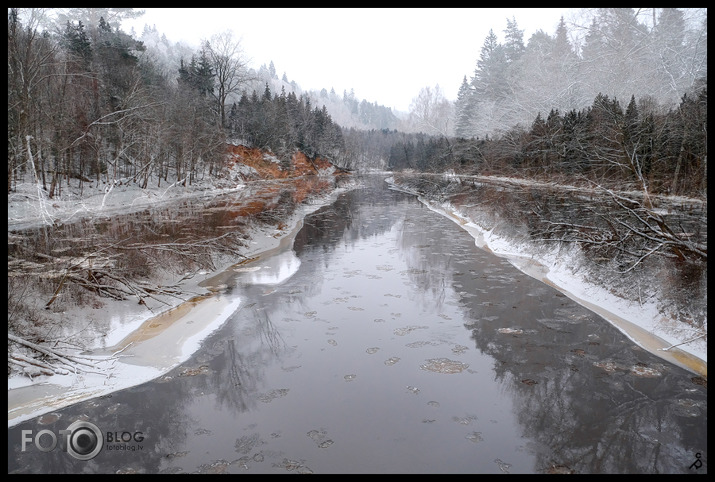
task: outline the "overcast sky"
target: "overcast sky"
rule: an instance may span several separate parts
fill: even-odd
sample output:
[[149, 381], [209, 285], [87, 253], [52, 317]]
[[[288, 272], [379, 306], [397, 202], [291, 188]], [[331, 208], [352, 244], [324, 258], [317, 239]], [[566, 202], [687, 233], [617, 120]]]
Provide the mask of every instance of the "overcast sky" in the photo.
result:
[[285, 73], [290, 81], [296, 81], [303, 90], [335, 89], [337, 95], [354, 88], [355, 97], [406, 112], [421, 88], [438, 85], [447, 99], [455, 100], [463, 76], [472, 77], [485, 39], [491, 28], [502, 43], [507, 19], [515, 18], [519, 29], [524, 30], [524, 43], [538, 28], [553, 36], [562, 14], [568, 19], [573, 9], [541, 8], [403, 9], [353, 9], [291, 9], [287, 8], [251, 9], [167, 9], [147, 8], [144, 16], [122, 26], [128, 32], [132, 26], [139, 35], [145, 24], [153, 25], [171, 41], [181, 41], [198, 46], [200, 41], [229, 28], [240, 42], [251, 67], [257, 68], [272, 61], [280, 78]]

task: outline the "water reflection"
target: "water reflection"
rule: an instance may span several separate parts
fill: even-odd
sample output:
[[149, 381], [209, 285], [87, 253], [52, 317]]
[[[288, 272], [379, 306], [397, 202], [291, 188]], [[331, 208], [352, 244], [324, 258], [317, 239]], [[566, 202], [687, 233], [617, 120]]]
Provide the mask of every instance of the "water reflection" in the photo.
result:
[[[227, 283], [245, 302], [189, 361], [160, 380], [61, 410], [59, 419], [42, 426], [38, 418], [8, 430], [8, 472], [100, 472], [361, 473], [537, 473], [567, 471], [582, 473], [686, 473], [699, 452], [707, 470], [707, 389], [692, 382], [692, 375], [637, 348], [607, 322], [543, 284], [519, 272], [506, 261], [477, 249], [472, 238], [449, 220], [428, 210], [411, 196], [387, 190], [380, 178], [310, 216], [278, 269], [294, 256], [301, 261], [295, 273], [269, 285], [250, 282], [267, 260], [248, 265]], [[130, 454], [105, 451], [89, 462], [76, 461], [62, 452], [19, 451], [19, 430], [45, 427], [58, 430], [81, 416], [108, 430], [141, 430], [147, 433], [144, 450]]]
[[[252, 284], [267, 284], [269, 285], [278, 284], [286, 280], [298, 271], [300, 264], [300, 259], [296, 256], [292, 250], [288, 250], [262, 261], [259, 266], [242, 269], [246, 272], [245, 278], [247, 283]], [[236, 270], [240, 272], [241, 268]]]

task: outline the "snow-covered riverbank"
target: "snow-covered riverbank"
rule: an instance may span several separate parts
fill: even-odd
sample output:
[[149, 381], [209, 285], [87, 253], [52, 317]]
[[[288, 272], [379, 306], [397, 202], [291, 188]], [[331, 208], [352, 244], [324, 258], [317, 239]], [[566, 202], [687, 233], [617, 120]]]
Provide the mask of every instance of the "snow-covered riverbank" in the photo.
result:
[[[63, 333], [76, 333], [93, 368], [76, 373], [28, 376], [18, 373], [8, 378], [8, 427], [13, 426], [23, 421], [84, 400], [104, 395], [160, 377], [189, 358], [198, 348], [203, 340], [222, 325], [245, 301], [222, 295], [219, 277], [241, 259], [252, 259], [252, 268], [263, 283], [275, 283], [290, 275], [277, 266], [262, 262], [264, 257], [276, 251], [288, 249], [305, 216], [334, 201], [339, 194], [356, 187], [356, 183], [347, 183], [326, 196], [301, 205], [277, 228], [253, 228], [248, 234], [249, 246], [232, 261], [228, 261], [212, 272], [204, 271], [181, 283], [182, 292], [196, 294], [185, 303], [176, 298], [163, 299], [168, 305], [147, 306], [135, 303], [107, 299], [100, 310], [89, 306], [75, 307], [61, 314]], [[8, 209], [8, 229], [24, 229], [45, 224], [72, 222], [82, 218], [102, 217], [113, 214], [134, 212], [152, 206], [193, 198], [210, 198], [247, 189], [245, 184], [207, 184], [190, 187], [176, 186], [146, 190], [131, 184], [116, 186], [112, 190], [98, 188], [95, 193], [70, 193], [63, 199], [48, 200], [39, 195], [35, 185], [24, 185], [10, 198]], [[95, 321], [111, 318], [109, 329], [96, 329]]]
[[[668, 319], [658, 310], [657, 300], [626, 300], [615, 295], [605, 287], [592, 283], [575, 269], [581, 262], [576, 253], [567, 254], [562, 250], [555, 249], [549, 253], [539, 249], [538, 254], [525, 245], [496, 233], [494, 228], [480, 225], [460, 206], [428, 199], [418, 195], [421, 202], [431, 209], [447, 217], [460, 225], [474, 237], [477, 246], [507, 259], [521, 271], [552, 286], [583, 306], [597, 313], [615, 326], [636, 344], [662, 358], [707, 378], [707, 323], [703, 330], [696, 330], [689, 326]], [[387, 182], [394, 189], [417, 194], [395, 183], [393, 178], [388, 178]]]

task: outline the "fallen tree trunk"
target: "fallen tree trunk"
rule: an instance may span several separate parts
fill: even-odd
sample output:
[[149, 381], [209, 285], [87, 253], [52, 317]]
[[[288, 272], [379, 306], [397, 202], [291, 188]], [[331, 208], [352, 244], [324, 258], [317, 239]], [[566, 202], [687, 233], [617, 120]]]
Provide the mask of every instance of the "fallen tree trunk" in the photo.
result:
[[[8, 341], [25, 347], [38, 354], [46, 356], [53, 360], [55, 360], [75, 373], [80, 372], [102, 374], [102, 369], [97, 367], [97, 363], [114, 359], [115, 357], [111, 356], [103, 357], [95, 357], [79, 355], [74, 355], [61, 352], [49, 347], [37, 344], [15, 335], [8, 333]], [[14, 364], [30, 370], [25, 370], [29, 377], [32, 374], [46, 374], [50, 375], [59, 374], [69, 374], [70, 372], [61, 366], [56, 366], [52, 362], [40, 360], [36, 358], [27, 356], [16, 352], [8, 353], [8, 362]]]

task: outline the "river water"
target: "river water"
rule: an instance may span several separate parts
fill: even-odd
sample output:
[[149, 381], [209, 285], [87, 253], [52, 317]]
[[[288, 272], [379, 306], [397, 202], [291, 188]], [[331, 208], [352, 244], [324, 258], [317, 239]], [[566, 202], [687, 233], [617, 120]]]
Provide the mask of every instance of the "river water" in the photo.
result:
[[[641, 349], [603, 319], [552, 288], [520, 272], [507, 261], [476, 247], [473, 238], [455, 223], [425, 207], [414, 196], [388, 189], [382, 176], [364, 180], [364, 187], [342, 194], [335, 203], [308, 216], [292, 244], [266, 258], [238, 265], [220, 278], [223, 297], [240, 297], [241, 305], [188, 361], [159, 379], [29, 420], [8, 429], [8, 472], [63, 473], [555, 473], [707, 473], [707, 386], [696, 383], [694, 375]], [[104, 435], [102, 450], [90, 460], [81, 460], [60, 449], [42, 451], [30, 441], [22, 451], [23, 429], [26, 438], [45, 430], [57, 433], [79, 419], [93, 423]], [[51, 435], [46, 433], [39, 446], [48, 446]]]

